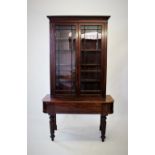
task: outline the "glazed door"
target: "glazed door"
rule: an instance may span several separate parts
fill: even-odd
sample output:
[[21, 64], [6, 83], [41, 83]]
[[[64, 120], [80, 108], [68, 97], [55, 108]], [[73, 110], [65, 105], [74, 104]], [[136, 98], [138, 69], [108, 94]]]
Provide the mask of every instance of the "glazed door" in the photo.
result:
[[76, 49], [77, 41], [77, 35], [76, 37], [77, 31], [77, 27], [78, 26], [69, 24], [65, 25], [58, 25], [58, 23], [55, 27], [55, 36], [56, 62], [56, 78], [55, 93], [58, 94], [67, 94], [72, 95], [76, 94], [76, 57], [77, 47]]
[[96, 24], [97, 25], [91, 24], [86, 25], [84, 24], [80, 24], [79, 29], [80, 27], [80, 94], [101, 94], [102, 87], [101, 78], [101, 66], [102, 48], [102, 25]]

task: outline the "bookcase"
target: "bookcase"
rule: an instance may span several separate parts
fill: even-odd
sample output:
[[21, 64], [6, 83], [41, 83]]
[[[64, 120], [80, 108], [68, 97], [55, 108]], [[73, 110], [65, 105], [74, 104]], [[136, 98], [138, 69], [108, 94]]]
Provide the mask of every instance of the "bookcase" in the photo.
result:
[[107, 34], [108, 20], [111, 16], [48, 16], [49, 20], [50, 28], [50, 88], [50, 94], [46, 96], [43, 100], [43, 112], [50, 114], [50, 125], [51, 137], [54, 141], [54, 132], [57, 128], [56, 121], [56, 114], [66, 113], [87, 114], [100, 114], [100, 123], [101, 137], [103, 142], [105, 138], [106, 117], [108, 114], [113, 113], [113, 99], [110, 95], [106, 95], [106, 84], [107, 62]]

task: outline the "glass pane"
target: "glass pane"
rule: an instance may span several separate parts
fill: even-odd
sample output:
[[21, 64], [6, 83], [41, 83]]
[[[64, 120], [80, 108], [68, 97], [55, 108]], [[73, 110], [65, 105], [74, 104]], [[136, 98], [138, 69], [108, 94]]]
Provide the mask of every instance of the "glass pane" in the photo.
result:
[[99, 65], [100, 64], [101, 56], [101, 52], [99, 51], [81, 51], [81, 64], [92, 64]]
[[100, 70], [81, 70], [81, 79], [90, 79], [90, 76], [92, 80], [98, 80], [99, 82], [100, 78]]
[[102, 29], [101, 25], [83, 25], [80, 27], [81, 35], [81, 54], [80, 62], [81, 60], [80, 77], [80, 87], [81, 93], [88, 93], [95, 94], [100, 92], [101, 90], [101, 35]]
[[101, 28], [101, 25], [83, 25], [82, 24], [81, 29], [91, 29], [96, 30], [97, 29], [101, 30], [102, 26]]
[[101, 33], [102, 31], [101, 26], [81, 26], [81, 49], [101, 49]]
[[71, 25], [67, 25], [63, 26], [64, 25], [58, 25], [60, 26], [56, 26], [56, 91], [60, 91], [74, 93], [75, 91], [75, 53], [76, 35], [76, 27]]
[[[96, 92], [92, 90], [95, 90], [97, 91], [100, 90], [100, 83], [99, 82], [93, 83], [88, 83], [90, 82], [84, 83], [84, 81], [81, 85], [81, 88], [82, 92]], [[88, 91], [83, 91], [86, 90]]]

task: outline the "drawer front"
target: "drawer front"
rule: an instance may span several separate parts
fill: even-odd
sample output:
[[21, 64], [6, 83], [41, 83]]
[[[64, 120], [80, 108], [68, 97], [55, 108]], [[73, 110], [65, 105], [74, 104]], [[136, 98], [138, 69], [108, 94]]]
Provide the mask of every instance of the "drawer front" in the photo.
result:
[[46, 104], [46, 108], [45, 108], [47, 113], [51, 114], [54, 113], [61, 113], [68, 114], [66, 113], [75, 114], [108, 114], [113, 113], [113, 104], [106, 104], [102, 103], [104, 104], [94, 103], [86, 103], [82, 102], [84, 103], [74, 102], [58, 102], [60, 103]]
[[72, 103], [68, 104], [59, 104], [55, 105], [55, 112], [58, 113], [72, 113], [79, 114], [77, 113], [84, 114], [96, 114], [101, 113], [102, 109], [101, 106], [92, 105], [82, 104], [75, 103]]

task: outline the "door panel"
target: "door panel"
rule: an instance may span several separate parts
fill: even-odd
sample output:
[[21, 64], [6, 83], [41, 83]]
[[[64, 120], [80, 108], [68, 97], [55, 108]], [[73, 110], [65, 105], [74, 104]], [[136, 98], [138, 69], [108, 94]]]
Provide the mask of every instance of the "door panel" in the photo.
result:
[[77, 28], [76, 25], [72, 25], [68, 24], [69, 25], [56, 25], [55, 28], [55, 34], [56, 52], [56, 84], [55, 89], [57, 94], [75, 94], [76, 92], [76, 49], [76, 32]]
[[101, 59], [102, 61], [102, 51], [103, 51], [102, 47], [103, 37], [102, 39], [103, 29], [103, 25], [99, 24], [79, 24], [75, 24], [68, 23], [61, 25], [62, 24], [56, 25], [55, 26], [55, 39], [56, 61], [56, 69], [55, 73], [56, 73], [55, 89], [55, 93], [58, 94], [67, 94], [71, 95], [82, 94], [101, 94], [102, 90], [102, 71], [101, 73], [102, 64]]
[[101, 59], [102, 53], [101, 55], [102, 49], [102, 29], [102, 25], [90, 25], [92, 24], [87, 25], [83, 24], [84, 25], [80, 25], [80, 94], [99, 94], [101, 91]]

